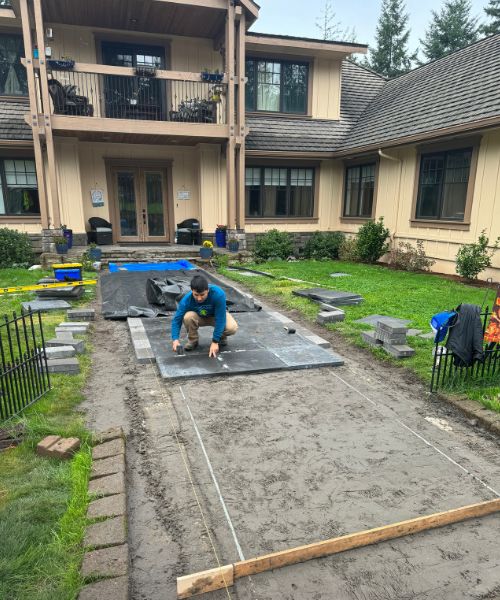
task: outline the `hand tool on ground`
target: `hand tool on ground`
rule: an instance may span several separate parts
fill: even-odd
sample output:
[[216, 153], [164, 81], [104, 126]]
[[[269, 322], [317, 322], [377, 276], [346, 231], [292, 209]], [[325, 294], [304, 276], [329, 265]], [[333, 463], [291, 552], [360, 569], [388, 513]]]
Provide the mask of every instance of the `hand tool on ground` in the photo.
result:
[[288, 333], [289, 334], [294, 334], [296, 333], [296, 329], [292, 327], [285, 326], [284, 328]]
[[184, 349], [182, 345], [179, 345], [176, 350], [178, 356], [183, 356], [184, 354]]

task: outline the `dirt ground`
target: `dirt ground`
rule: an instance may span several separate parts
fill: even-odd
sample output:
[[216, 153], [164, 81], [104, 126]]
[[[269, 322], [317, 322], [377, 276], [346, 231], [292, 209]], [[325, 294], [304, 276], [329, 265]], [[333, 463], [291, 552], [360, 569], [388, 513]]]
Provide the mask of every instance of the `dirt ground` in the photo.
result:
[[[331, 341], [335, 351], [347, 359], [344, 367], [232, 377], [180, 383], [160, 381], [153, 365], [138, 365], [134, 359], [126, 323], [100, 320], [95, 322], [93, 367], [84, 408], [90, 426], [97, 430], [121, 424], [127, 433], [127, 466], [132, 600], [170, 600], [176, 598], [176, 577], [258, 555], [490, 499], [500, 495], [500, 467], [499, 440], [468, 421], [451, 406], [441, 404], [402, 369], [377, 362], [371, 354], [350, 345], [321, 327], [309, 327]], [[244, 600], [363, 600], [412, 599], [447, 600], [500, 598], [499, 514], [239, 580], [234, 588], [206, 594], [207, 600], [229, 598]]]

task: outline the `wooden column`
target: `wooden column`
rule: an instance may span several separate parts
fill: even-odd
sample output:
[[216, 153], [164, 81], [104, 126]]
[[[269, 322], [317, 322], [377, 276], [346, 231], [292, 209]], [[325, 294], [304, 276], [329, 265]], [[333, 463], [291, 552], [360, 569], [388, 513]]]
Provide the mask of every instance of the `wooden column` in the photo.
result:
[[20, 6], [23, 37], [26, 59], [26, 66], [28, 87], [30, 106], [30, 118], [29, 123], [32, 129], [34, 148], [35, 162], [37, 174], [38, 192], [42, 225], [42, 229], [48, 229], [50, 223], [46, 185], [46, 181], [42, 147], [40, 138], [38, 114], [38, 109], [36, 83], [33, 62], [33, 48], [31, 34], [30, 16], [28, 7], [27, 0], [20, 0]]
[[236, 203], [237, 199], [236, 195], [235, 174], [235, 150], [236, 146], [235, 133], [235, 41], [235, 10], [232, 0], [228, 0], [227, 5], [225, 52], [226, 71], [228, 79], [227, 100], [227, 120], [229, 128], [229, 137], [226, 146], [226, 165], [227, 187], [228, 217], [228, 229], [234, 229], [236, 225]]
[[48, 87], [48, 81], [46, 64], [45, 43], [43, 19], [41, 4], [41, 0], [33, 0], [34, 8], [36, 36], [39, 54], [40, 85], [42, 100], [42, 108], [44, 121], [47, 156], [47, 162], [52, 210], [53, 224], [57, 229], [61, 224], [55, 152], [51, 121], [51, 104]]
[[245, 225], [245, 130], [246, 126], [245, 119], [245, 52], [246, 30], [246, 22], [245, 13], [239, 6], [240, 10], [238, 22], [236, 52], [237, 78], [237, 135], [236, 172], [237, 208], [237, 224], [239, 229], [244, 229]]

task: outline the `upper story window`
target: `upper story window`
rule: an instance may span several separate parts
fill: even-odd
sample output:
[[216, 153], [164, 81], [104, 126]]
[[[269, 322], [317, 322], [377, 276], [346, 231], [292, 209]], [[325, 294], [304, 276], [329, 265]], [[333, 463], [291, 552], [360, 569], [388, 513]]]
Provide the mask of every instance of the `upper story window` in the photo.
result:
[[375, 177], [376, 165], [374, 163], [346, 167], [345, 178], [345, 188], [343, 217], [372, 218], [375, 183]]
[[8, 159], [0, 160], [0, 216], [5, 215], [11, 216], [18, 215], [31, 215], [35, 216], [40, 214], [37, 179], [34, 159], [19, 159]]
[[21, 63], [21, 59], [24, 55], [23, 39], [21, 35], [0, 33], [0, 96], [28, 96], [28, 91], [26, 70]]
[[297, 114], [306, 114], [308, 101], [308, 87], [309, 65], [305, 63], [267, 59], [250, 58], [246, 60], [246, 75], [248, 79], [246, 87], [246, 111], [258, 111]]
[[416, 214], [416, 219], [456, 221], [464, 221], [467, 201], [472, 154], [473, 148], [435, 152], [421, 155]]

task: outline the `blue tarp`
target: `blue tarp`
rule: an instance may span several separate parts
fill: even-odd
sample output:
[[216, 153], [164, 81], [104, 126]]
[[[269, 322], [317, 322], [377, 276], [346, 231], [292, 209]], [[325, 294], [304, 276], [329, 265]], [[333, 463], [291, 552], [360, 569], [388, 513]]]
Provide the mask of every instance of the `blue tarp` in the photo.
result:
[[180, 259], [182, 260], [162, 263], [131, 263], [125, 264], [109, 263], [109, 273], [115, 273], [121, 271], [137, 272], [154, 271], [162, 271], [189, 270], [197, 268], [186, 260]]

